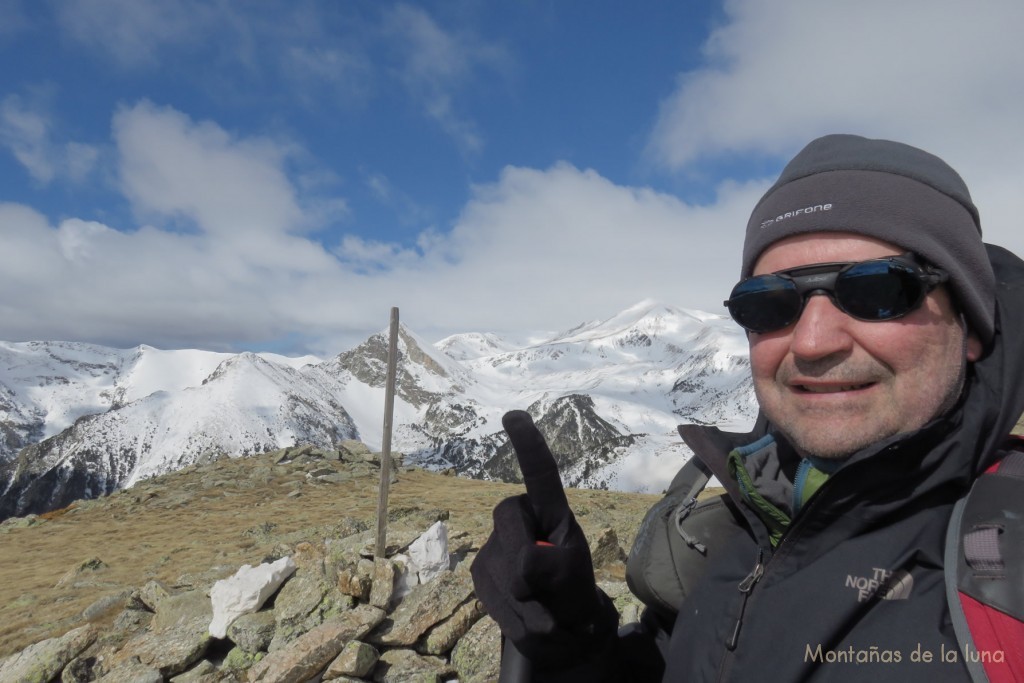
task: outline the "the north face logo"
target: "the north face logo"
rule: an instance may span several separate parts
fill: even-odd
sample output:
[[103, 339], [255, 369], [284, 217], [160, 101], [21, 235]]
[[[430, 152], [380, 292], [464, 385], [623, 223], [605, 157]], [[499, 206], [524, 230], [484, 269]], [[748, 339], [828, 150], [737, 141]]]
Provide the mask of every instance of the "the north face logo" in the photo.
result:
[[909, 598], [912, 591], [914, 582], [911, 574], [905, 570], [898, 570], [894, 572], [879, 568], [874, 568], [870, 577], [847, 576], [845, 587], [858, 590], [858, 602], [864, 602], [871, 599], [892, 600], [903, 600]]

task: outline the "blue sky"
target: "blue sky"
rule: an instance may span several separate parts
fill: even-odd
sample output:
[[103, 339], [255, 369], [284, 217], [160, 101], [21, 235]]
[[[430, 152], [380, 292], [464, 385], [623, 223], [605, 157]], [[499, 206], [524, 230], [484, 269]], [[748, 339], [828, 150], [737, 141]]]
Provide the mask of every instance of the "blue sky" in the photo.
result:
[[0, 340], [67, 339], [122, 346], [337, 353], [387, 325], [389, 306], [399, 305], [404, 322], [431, 342], [456, 331], [490, 331], [519, 338], [609, 316], [644, 298], [717, 313], [737, 274], [742, 231], [748, 212], [789, 156], [816, 135], [840, 131], [902, 140], [941, 155], [963, 174], [980, 206], [987, 239], [1023, 253], [1024, 169], [1024, 52], [1017, 47], [1024, 11], [1018, 2], [818, 2], [809, 0], [700, 2], [522, 1], [377, 2], [80, 0], [76, 1], [0, 0], [0, 310]]

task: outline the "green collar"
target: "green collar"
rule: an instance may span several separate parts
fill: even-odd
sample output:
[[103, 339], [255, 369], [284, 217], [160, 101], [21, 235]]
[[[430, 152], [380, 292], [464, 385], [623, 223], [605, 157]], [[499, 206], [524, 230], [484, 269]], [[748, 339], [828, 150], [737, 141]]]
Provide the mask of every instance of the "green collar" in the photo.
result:
[[769, 434], [751, 444], [737, 448], [730, 452], [727, 461], [730, 475], [737, 483], [740, 491], [744, 498], [766, 526], [773, 546], [777, 545], [790, 526], [792, 520], [829, 477], [830, 473], [826, 469], [835, 470], [830, 461], [822, 462], [818, 459], [803, 459], [798, 467], [793, 485], [792, 518], [788, 511], [782, 509], [761, 494], [745, 464], [748, 457], [756, 453], [760, 453], [768, 449], [776, 449], [777, 445], [773, 436]]

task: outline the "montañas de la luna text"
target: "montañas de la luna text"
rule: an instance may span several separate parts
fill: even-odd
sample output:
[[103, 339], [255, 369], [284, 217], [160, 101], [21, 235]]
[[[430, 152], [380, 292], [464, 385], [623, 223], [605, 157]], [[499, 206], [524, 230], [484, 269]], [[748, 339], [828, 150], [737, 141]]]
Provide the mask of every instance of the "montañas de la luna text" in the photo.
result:
[[[898, 650], [888, 649], [872, 646], [866, 649], [849, 648], [840, 650], [826, 650], [819, 644], [814, 648], [808, 643], [805, 648], [804, 661], [833, 664], [898, 664], [906, 659], [914, 663], [958, 663], [961, 659], [961, 651], [941, 645], [937, 652], [929, 649], [925, 649], [919, 644], [908, 654]], [[968, 644], [963, 649], [962, 660], [969, 663], [1002, 663], [1006, 660], [1004, 650], [976, 650]]]

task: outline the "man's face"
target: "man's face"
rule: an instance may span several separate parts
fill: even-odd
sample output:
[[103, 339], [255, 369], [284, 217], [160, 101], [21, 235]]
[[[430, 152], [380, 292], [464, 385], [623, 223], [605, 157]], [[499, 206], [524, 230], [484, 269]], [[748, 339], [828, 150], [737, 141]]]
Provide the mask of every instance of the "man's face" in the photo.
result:
[[[944, 287], [933, 290], [918, 309], [899, 319], [880, 322], [859, 321], [839, 311], [827, 296], [809, 296], [799, 321], [779, 331], [749, 335], [751, 364], [756, 396], [765, 415], [790, 441], [800, 454], [839, 459], [883, 438], [920, 428], [948, 406], [959, 391], [964, 338], [958, 316]], [[818, 233], [785, 238], [766, 249], [755, 264], [753, 274], [760, 275], [817, 263], [865, 260], [895, 255], [906, 251], [880, 240], [844, 233]], [[967, 360], [979, 358], [982, 344], [972, 335], [968, 337]]]

